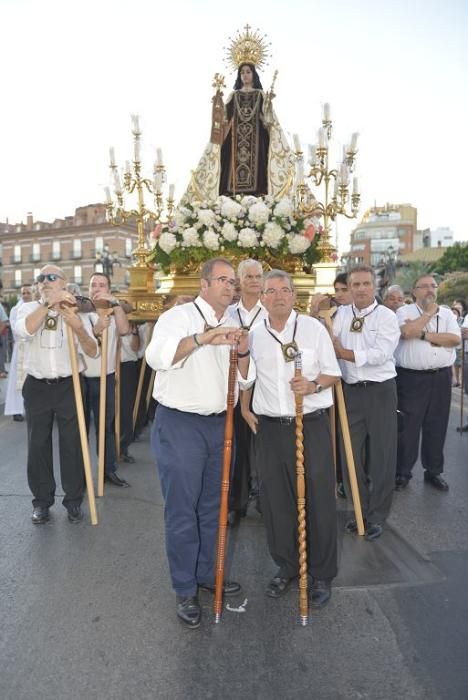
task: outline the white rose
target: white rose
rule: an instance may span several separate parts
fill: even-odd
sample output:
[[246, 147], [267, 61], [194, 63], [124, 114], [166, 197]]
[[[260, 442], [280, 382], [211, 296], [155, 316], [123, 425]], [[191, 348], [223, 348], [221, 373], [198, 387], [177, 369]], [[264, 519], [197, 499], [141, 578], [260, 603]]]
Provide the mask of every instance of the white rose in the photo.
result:
[[198, 212], [198, 221], [205, 226], [209, 227], [215, 224], [216, 220], [216, 216], [214, 212], [210, 209], [200, 209]]
[[177, 240], [175, 235], [168, 232], [164, 232], [159, 238], [158, 243], [160, 247], [165, 253], [169, 255], [173, 251], [177, 244]]
[[274, 209], [274, 216], [285, 218], [293, 215], [293, 206], [291, 201], [287, 198], [282, 198], [276, 205]]
[[215, 232], [211, 230], [206, 230], [203, 235], [203, 242], [205, 247], [211, 250], [218, 250], [220, 245], [219, 236]]
[[258, 201], [256, 197], [251, 195], [247, 195], [242, 198], [241, 201], [242, 206], [247, 208], [257, 203], [257, 201]]
[[263, 234], [263, 240], [267, 246], [273, 248], [277, 248], [280, 244], [284, 236], [284, 232], [282, 228], [275, 222], [270, 222], [266, 224]]
[[249, 218], [252, 223], [258, 225], [266, 224], [268, 222], [270, 215], [270, 210], [263, 202], [259, 201], [253, 205], [249, 208]]
[[239, 232], [238, 241], [240, 246], [246, 248], [255, 247], [258, 245], [258, 241], [257, 232], [251, 228], [244, 228]]
[[237, 202], [227, 197], [221, 197], [221, 203], [220, 212], [223, 217], [229, 219], [235, 219], [239, 217], [242, 211], [241, 205]]
[[182, 243], [182, 247], [192, 247], [201, 246], [201, 242], [198, 233], [195, 228], [191, 227], [184, 231], [182, 235], [183, 237]]
[[181, 210], [177, 210], [174, 216], [173, 220], [178, 228], [183, 227], [183, 224], [184, 226], [186, 220], [186, 216], [182, 212]]
[[237, 240], [238, 234], [237, 230], [233, 224], [229, 222], [225, 222], [222, 228], [221, 233], [225, 240], [229, 241], [233, 241]]
[[288, 237], [288, 244], [289, 252], [293, 254], [302, 254], [310, 247], [311, 243], [306, 237], [300, 234], [289, 234]]

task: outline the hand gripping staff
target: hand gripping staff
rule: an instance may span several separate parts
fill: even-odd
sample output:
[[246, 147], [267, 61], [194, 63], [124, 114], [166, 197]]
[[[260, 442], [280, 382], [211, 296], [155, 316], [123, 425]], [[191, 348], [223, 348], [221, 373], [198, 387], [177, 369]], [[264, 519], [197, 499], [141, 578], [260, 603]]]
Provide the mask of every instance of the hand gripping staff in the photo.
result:
[[219, 623], [221, 619], [223, 587], [224, 581], [224, 569], [227, 535], [228, 501], [233, 435], [233, 424], [235, 389], [237, 377], [237, 345], [232, 345], [230, 349], [226, 415], [224, 435], [223, 462], [223, 468], [221, 486], [221, 499], [219, 517], [216, 566], [215, 575], [215, 594], [214, 603], [215, 623]]
[[[303, 626], [308, 625], [308, 586], [307, 563], [307, 542], [306, 519], [306, 493], [304, 463], [303, 411], [303, 396], [295, 393], [296, 417], [296, 467], [298, 530], [299, 576], [299, 623]], [[295, 376], [298, 377], [302, 376], [302, 354], [298, 352], [295, 357], [294, 362]]]

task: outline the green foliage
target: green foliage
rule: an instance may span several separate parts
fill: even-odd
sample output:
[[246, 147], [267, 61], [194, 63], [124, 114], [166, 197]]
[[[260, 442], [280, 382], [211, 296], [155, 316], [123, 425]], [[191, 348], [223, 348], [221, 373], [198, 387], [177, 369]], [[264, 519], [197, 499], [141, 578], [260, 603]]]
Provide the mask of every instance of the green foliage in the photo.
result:
[[460, 271], [468, 271], [468, 243], [461, 243], [457, 242], [452, 246], [447, 248], [442, 257], [437, 262], [432, 265], [432, 271], [442, 275], [449, 273]]
[[438, 301], [443, 304], [451, 305], [455, 300], [459, 299], [468, 300], [468, 272], [457, 272], [447, 275], [439, 285], [438, 294]]
[[431, 265], [432, 264], [420, 261], [415, 261], [417, 262], [406, 263], [397, 269], [396, 275], [392, 284], [400, 285], [405, 293], [410, 293], [414, 286], [414, 283], [417, 278], [425, 274], [431, 274]]

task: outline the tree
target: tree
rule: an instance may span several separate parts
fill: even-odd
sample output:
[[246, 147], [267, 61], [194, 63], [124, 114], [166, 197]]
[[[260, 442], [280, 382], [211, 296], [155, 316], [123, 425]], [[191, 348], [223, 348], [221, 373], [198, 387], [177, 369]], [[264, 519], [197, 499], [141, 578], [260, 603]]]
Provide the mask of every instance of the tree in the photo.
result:
[[457, 242], [452, 246], [447, 248], [441, 258], [437, 262], [432, 265], [431, 270], [436, 273], [443, 275], [454, 272], [461, 271], [468, 271], [468, 243], [461, 243]]
[[443, 304], [447, 304], [451, 305], [455, 300], [459, 299], [468, 300], [468, 271], [466, 272], [456, 272], [447, 275], [439, 285], [438, 294], [438, 301]]
[[419, 277], [425, 274], [431, 274], [430, 270], [431, 266], [430, 263], [419, 261], [409, 263], [405, 263], [401, 267], [397, 267], [396, 275], [393, 283], [401, 286], [405, 293], [410, 293], [413, 289], [415, 280]]

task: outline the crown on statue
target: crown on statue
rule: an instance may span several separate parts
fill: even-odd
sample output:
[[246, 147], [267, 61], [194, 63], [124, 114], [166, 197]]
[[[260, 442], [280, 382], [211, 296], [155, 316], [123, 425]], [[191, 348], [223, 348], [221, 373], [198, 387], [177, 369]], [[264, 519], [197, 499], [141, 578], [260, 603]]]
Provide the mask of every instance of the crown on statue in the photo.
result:
[[261, 35], [258, 30], [252, 31], [251, 27], [247, 24], [244, 28], [242, 35], [239, 30], [234, 38], [230, 40], [229, 46], [225, 48], [227, 62], [235, 71], [244, 63], [248, 63], [252, 64], [258, 69], [262, 68], [267, 65], [267, 61], [269, 57], [269, 47], [271, 44], [266, 41], [266, 35]]

